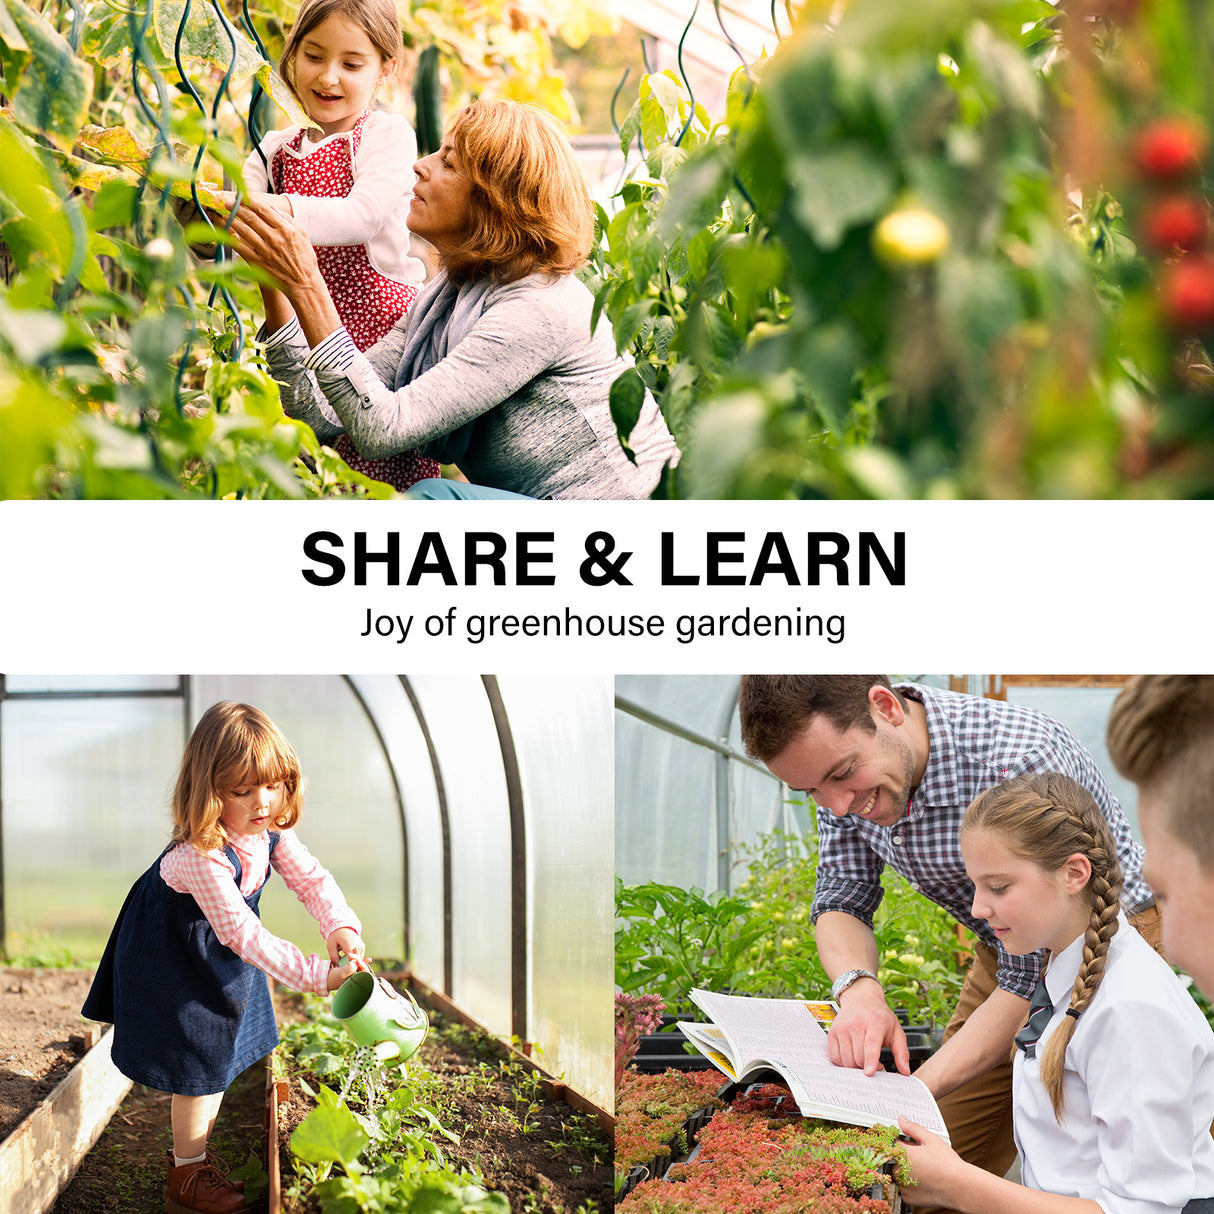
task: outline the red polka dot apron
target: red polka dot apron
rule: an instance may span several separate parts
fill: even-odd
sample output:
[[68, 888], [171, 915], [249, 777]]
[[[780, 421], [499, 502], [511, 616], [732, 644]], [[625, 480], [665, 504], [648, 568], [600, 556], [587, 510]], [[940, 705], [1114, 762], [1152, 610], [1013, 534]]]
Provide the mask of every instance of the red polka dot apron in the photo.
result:
[[[417, 288], [383, 277], [371, 264], [365, 245], [315, 247], [319, 266], [341, 320], [360, 352], [380, 340], [407, 311], [417, 296]], [[353, 184], [353, 160], [361, 141], [365, 113], [353, 128], [350, 139], [332, 138], [303, 156], [304, 129], [274, 154], [270, 175], [276, 192], [316, 197], [347, 197]], [[367, 459], [358, 454], [347, 435], [341, 435], [334, 449], [359, 473], [403, 491], [420, 479], [440, 476], [439, 463], [414, 450], [404, 451], [384, 459]]]

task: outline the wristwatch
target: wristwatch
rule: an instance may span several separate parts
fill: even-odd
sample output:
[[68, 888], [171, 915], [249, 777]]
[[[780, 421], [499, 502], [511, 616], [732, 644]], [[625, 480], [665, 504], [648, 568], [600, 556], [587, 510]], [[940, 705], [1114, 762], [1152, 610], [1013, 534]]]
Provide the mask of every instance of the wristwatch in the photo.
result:
[[858, 968], [846, 971], [837, 977], [832, 984], [831, 991], [831, 999], [837, 1002], [841, 994], [859, 978], [869, 978], [877, 981], [877, 974], [864, 969]]

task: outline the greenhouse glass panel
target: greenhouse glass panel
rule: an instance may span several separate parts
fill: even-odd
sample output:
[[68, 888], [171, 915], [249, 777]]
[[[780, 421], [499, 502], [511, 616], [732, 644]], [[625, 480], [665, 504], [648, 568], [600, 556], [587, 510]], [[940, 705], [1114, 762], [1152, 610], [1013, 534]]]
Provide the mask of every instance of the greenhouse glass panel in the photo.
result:
[[498, 739], [482, 680], [471, 676], [425, 676], [410, 679], [437, 750], [448, 801], [452, 872], [453, 944], [451, 998], [463, 1011], [497, 1034], [511, 1035], [510, 972], [511, 840], [508, 799]]
[[395, 676], [359, 676], [351, 679], [380, 728], [401, 795], [405, 813], [408, 903], [406, 958], [410, 970], [432, 989], [444, 991], [444, 931], [442, 873], [442, 826], [437, 787], [429, 753], [421, 727], [401, 680]]
[[[349, 683], [337, 676], [199, 676], [194, 682], [193, 708], [197, 717], [216, 701], [230, 699], [251, 703], [271, 717], [295, 750], [306, 780], [305, 810], [297, 832], [321, 864], [333, 874], [362, 923], [369, 956], [379, 959], [403, 957], [403, 852], [401, 816], [389, 766], [372, 724]], [[323, 951], [317, 925], [283, 882], [269, 882], [260, 909], [270, 929], [310, 953]]]
[[580, 681], [503, 678], [499, 682], [519, 763], [526, 819], [529, 939], [529, 1036], [542, 1046], [542, 1065], [552, 1074], [563, 1074], [574, 1088], [602, 1106], [611, 1107], [613, 1078], [607, 1064], [613, 1053], [613, 894], [613, 765], [611, 680], [606, 678]]
[[0, 704], [0, 803], [3, 807], [4, 890], [8, 932], [5, 946], [11, 953], [48, 949], [84, 960], [98, 959], [128, 888], [168, 843], [172, 828], [170, 799], [183, 744], [184, 702], [179, 699], [67, 699], [8, 700]]
[[1108, 755], [1106, 743], [1107, 720], [1113, 703], [1120, 691], [1118, 687], [1038, 687], [1011, 685], [1007, 691], [1009, 701], [1022, 704], [1051, 716], [1069, 728], [1092, 754], [1110, 789], [1119, 802], [1135, 833], [1139, 837], [1137, 818], [1137, 791], [1133, 782], [1126, 780], [1117, 773]]

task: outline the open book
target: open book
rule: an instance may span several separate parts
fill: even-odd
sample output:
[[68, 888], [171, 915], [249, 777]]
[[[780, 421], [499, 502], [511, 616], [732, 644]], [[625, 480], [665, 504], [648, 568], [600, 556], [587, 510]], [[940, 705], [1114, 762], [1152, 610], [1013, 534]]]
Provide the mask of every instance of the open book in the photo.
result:
[[913, 1077], [879, 1070], [869, 1077], [862, 1070], [835, 1066], [828, 1057], [827, 1030], [838, 1009], [828, 1002], [734, 996], [693, 989], [690, 997], [709, 1016], [709, 1024], [678, 1022], [679, 1030], [716, 1066], [735, 1081], [758, 1081], [762, 1071], [774, 1071], [788, 1085], [803, 1115], [863, 1126], [895, 1124], [901, 1115], [948, 1139], [948, 1134], [936, 1102], [925, 1084]]

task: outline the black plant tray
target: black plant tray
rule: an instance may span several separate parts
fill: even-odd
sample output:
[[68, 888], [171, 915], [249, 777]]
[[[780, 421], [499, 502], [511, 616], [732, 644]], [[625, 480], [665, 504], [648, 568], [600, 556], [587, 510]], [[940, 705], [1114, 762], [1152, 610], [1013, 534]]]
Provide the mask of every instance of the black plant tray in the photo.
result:
[[670, 1031], [660, 1032], [642, 1037], [639, 1044], [638, 1051], [630, 1065], [642, 1073], [662, 1073], [668, 1069], [684, 1071], [698, 1071], [715, 1069], [712, 1063], [700, 1053], [687, 1053], [683, 1046], [688, 1045], [687, 1039], [676, 1027]]

